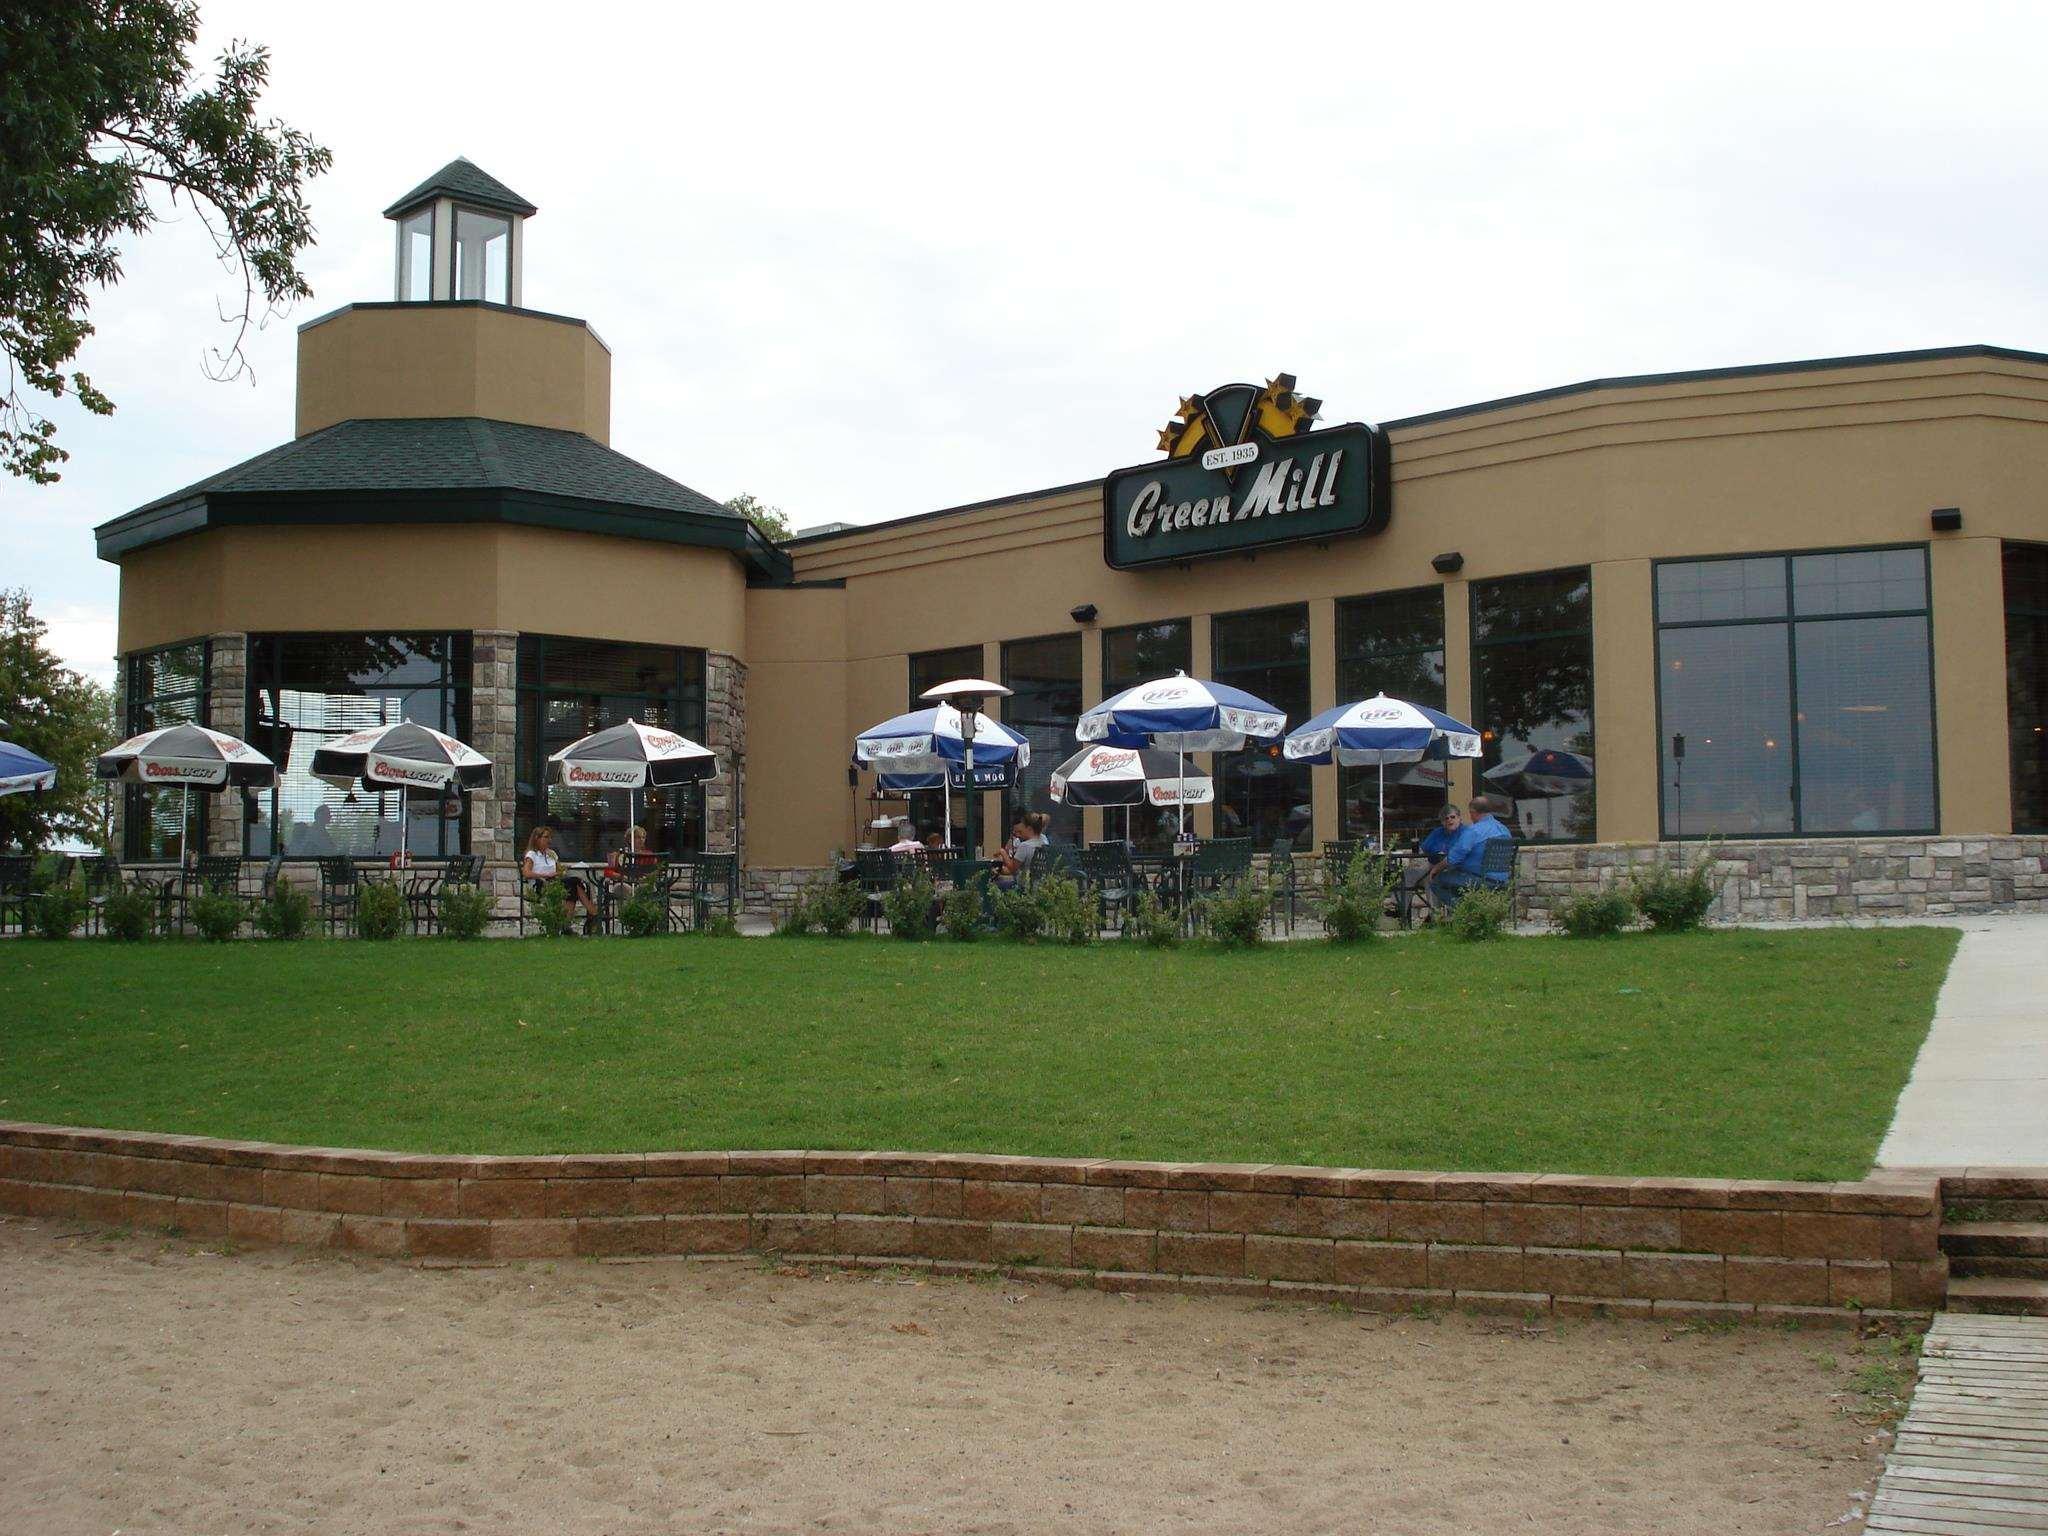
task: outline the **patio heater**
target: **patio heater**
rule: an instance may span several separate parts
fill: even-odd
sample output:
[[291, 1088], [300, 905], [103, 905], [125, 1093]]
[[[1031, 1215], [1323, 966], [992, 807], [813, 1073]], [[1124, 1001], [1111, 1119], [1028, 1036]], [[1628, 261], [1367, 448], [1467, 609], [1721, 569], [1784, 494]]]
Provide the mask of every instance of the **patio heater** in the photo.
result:
[[[977, 853], [979, 832], [974, 773], [974, 745], [978, 721], [988, 699], [1012, 696], [1013, 689], [985, 679], [967, 678], [943, 682], [923, 692], [919, 698], [930, 702], [949, 705], [959, 713], [964, 754], [963, 773], [968, 833], [968, 854], [971, 859]], [[950, 803], [950, 789], [945, 792]], [[947, 818], [950, 824], [949, 804]]]

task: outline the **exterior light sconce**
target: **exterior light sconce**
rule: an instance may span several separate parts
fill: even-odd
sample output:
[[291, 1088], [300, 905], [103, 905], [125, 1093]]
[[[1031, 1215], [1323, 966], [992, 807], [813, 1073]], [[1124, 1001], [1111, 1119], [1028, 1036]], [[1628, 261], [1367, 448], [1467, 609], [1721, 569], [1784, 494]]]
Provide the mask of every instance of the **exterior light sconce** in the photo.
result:
[[1070, 611], [1070, 617], [1075, 624], [1086, 625], [1094, 622], [1098, 613], [1097, 606], [1091, 603], [1084, 603], [1074, 607]]
[[1442, 575], [1451, 575], [1460, 571], [1464, 563], [1462, 552], [1453, 551], [1440, 554], [1432, 558], [1431, 563], [1434, 570]]
[[1962, 526], [1962, 514], [1959, 508], [1937, 508], [1931, 512], [1931, 525], [1935, 532], [1957, 532]]

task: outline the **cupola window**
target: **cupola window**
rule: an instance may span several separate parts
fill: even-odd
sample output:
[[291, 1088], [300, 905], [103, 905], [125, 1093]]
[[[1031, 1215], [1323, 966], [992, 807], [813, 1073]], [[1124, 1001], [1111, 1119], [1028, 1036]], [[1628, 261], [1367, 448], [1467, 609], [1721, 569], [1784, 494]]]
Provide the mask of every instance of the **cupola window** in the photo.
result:
[[456, 159], [388, 208], [385, 215], [397, 224], [395, 297], [401, 302], [466, 301], [515, 306], [521, 305], [523, 224], [536, 208], [466, 159]]

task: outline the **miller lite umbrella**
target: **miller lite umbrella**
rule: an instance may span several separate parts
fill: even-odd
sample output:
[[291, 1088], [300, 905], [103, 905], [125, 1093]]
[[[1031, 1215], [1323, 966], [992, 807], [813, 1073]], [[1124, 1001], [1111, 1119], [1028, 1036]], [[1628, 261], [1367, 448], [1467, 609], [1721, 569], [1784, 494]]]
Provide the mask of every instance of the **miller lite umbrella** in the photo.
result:
[[1525, 755], [1505, 760], [1483, 773], [1482, 778], [1505, 794], [1516, 799], [1557, 798], [1577, 793], [1592, 785], [1595, 765], [1590, 757], [1557, 749], [1540, 748]]
[[1481, 755], [1480, 735], [1474, 728], [1436, 709], [1381, 695], [1321, 712], [1289, 734], [1283, 747], [1290, 761], [1350, 766], [1377, 765], [1380, 774], [1378, 842], [1384, 847], [1384, 792], [1387, 766]]
[[[1185, 780], [1185, 753], [1192, 751], [1233, 751], [1242, 749], [1248, 739], [1278, 737], [1285, 728], [1286, 713], [1269, 702], [1229, 685], [1189, 677], [1182, 671], [1170, 677], [1139, 684], [1091, 708], [1078, 719], [1075, 735], [1083, 742], [1101, 742], [1117, 746], [1147, 745], [1176, 752], [1180, 779]], [[1185, 836], [1186, 801], [1179, 808], [1179, 831]]]
[[[990, 693], [967, 693], [960, 697], [972, 707], [965, 711], [948, 701], [896, 716], [860, 733], [853, 748], [856, 765], [881, 772], [885, 781], [928, 776], [931, 788], [937, 789], [939, 775], [944, 774], [951, 788], [964, 788], [971, 781], [975, 789], [989, 788], [991, 770], [1008, 776], [1000, 782], [1008, 782], [1030, 762], [1030, 743], [1019, 732], [979, 714], [979, 702]], [[1007, 693], [998, 685], [971, 679], [939, 688], [965, 686]], [[967, 735], [971, 718], [973, 735]], [[950, 848], [950, 814], [947, 833]]]
[[637, 795], [641, 789], [698, 783], [715, 777], [719, 763], [713, 750], [668, 729], [629, 720], [582, 737], [549, 756], [547, 770], [549, 781], [575, 790], [627, 790], [629, 802], [628, 841], [637, 818]]
[[57, 772], [52, 764], [38, 755], [10, 742], [0, 741], [0, 796], [34, 792], [54, 787]]
[[244, 741], [197, 724], [185, 723], [152, 729], [129, 738], [96, 759], [95, 772], [97, 779], [161, 787], [178, 786], [183, 790], [179, 845], [179, 865], [185, 863], [189, 797], [194, 788], [214, 794], [231, 787], [249, 790], [274, 784], [277, 770], [269, 758]]
[[353, 788], [358, 783], [371, 792], [398, 791], [400, 815], [398, 859], [401, 864], [409, 860], [408, 791], [424, 787], [442, 792], [488, 788], [492, 777], [492, 763], [476, 750], [454, 738], [417, 722], [402, 720], [349, 733], [316, 750], [311, 764], [312, 775], [339, 788]]

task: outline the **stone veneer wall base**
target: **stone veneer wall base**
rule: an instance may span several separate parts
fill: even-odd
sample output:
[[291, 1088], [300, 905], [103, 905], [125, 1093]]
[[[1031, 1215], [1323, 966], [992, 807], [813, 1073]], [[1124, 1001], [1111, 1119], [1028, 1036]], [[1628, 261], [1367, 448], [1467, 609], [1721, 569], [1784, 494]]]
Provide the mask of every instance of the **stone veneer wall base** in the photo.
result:
[[329, 1247], [418, 1260], [485, 1262], [525, 1258], [782, 1254], [852, 1265], [923, 1266], [942, 1271], [1014, 1268], [1054, 1281], [1119, 1289], [1271, 1296], [1376, 1309], [1451, 1306], [1520, 1313], [1698, 1318], [1763, 1317], [1847, 1321], [1876, 1312], [1929, 1313], [1945, 1300], [1948, 1264], [1938, 1248], [1941, 1178], [1927, 1174], [1835, 1183], [1442, 1173], [903, 1153], [790, 1151], [471, 1157], [338, 1150], [0, 1122], [0, 1212], [176, 1230], [189, 1238]]

